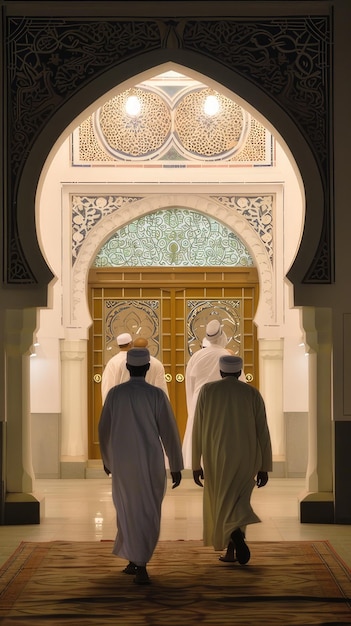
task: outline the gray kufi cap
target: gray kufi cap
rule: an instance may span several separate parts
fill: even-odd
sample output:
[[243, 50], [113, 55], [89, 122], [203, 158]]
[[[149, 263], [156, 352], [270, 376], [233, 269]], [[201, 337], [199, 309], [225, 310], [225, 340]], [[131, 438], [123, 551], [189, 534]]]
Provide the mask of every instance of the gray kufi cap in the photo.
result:
[[146, 348], [131, 348], [127, 353], [126, 361], [128, 365], [135, 366], [142, 366], [148, 364], [150, 361], [150, 351]]
[[120, 346], [126, 345], [132, 342], [132, 336], [128, 333], [123, 333], [117, 336], [117, 344]]
[[214, 319], [209, 322], [208, 323], [206, 327], [206, 338], [211, 342], [215, 341], [219, 338], [222, 333], [220, 321], [216, 319]]
[[228, 373], [236, 373], [242, 370], [243, 366], [243, 361], [241, 357], [229, 355], [225, 355], [220, 357], [219, 362], [219, 368], [221, 372]]

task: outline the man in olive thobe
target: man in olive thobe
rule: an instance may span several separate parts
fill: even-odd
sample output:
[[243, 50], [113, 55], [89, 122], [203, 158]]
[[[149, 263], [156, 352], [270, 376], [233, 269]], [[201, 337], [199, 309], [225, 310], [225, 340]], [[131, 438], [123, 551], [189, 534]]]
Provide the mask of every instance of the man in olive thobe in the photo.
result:
[[[250, 558], [250, 552], [245, 540], [245, 529], [248, 524], [260, 522], [250, 503], [252, 491], [255, 484], [260, 488], [268, 482], [268, 471], [272, 471], [272, 454], [270, 437], [263, 398], [257, 389], [238, 380], [242, 367], [242, 358], [228, 355], [220, 357], [219, 364], [222, 380], [205, 384], [200, 391], [195, 410], [192, 440], [192, 460], [194, 481], [200, 486], [204, 486], [203, 503], [203, 537], [204, 545], [213, 545], [215, 550], [227, 549], [227, 553], [221, 560], [233, 561], [238, 560], [241, 565], [247, 563]], [[203, 485], [200, 478], [205, 478]]]

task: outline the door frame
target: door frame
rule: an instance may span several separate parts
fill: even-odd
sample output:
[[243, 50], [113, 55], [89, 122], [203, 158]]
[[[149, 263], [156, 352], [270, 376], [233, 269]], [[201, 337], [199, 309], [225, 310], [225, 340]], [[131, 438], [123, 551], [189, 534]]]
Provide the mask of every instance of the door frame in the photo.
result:
[[[206, 293], [206, 298], [211, 299], [231, 298], [230, 291], [246, 288], [251, 289], [253, 293], [254, 309], [251, 319], [252, 323], [253, 346], [250, 346], [250, 353], [253, 365], [253, 386], [258, 387], [259, 375], [259, 361], [257, 331], [254, 321], [254, 316], [257, 310], [259, 298], [259, 290], [258, 273], [256, 267], [177, 267], [173, 268], [165, 267], [143, 267], [123, 268], [109, 267], [107, 268], [93, 268], [89, 270], [88, 281], [88, 301], [93, 322], [89, 331], [88, 354], [88, 438], [89, 458], [96, 458], [97, 451], [96, 436], [96, 426], [94, 420], [94, 416], [99, 409], [97, 395], [94, 388], [95, 382], [101, 380], [104, 365], [102, 357], [96, 358], [94, 351], [94, 336], [93, 291], [100, 288], [126, 290], [135, 289], [135, 298], [138, 299], [137, 290], [141, 288], [168, 289], [193, 289], [201, 287]], [[220, 296], [218, 291], [225, 288], [226, 296]], [[243, 357], [245, 362], [245, 340]]]

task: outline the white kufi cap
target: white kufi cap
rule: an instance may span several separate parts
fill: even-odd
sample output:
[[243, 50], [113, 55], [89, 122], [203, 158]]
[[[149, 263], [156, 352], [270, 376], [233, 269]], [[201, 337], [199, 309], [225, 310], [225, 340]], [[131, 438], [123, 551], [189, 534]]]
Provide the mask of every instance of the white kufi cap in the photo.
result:
[[237, 356], [233, 356], [228, 354], [220, 357], [219, 362], [219, 368], [221, 372], [228, 373], [236, 373], [241, 371], [243, 367], [243, 362], [242, 358]]
[[150, 361], [150, 353], [148, 349], [144, 348], [133, 348], [128, 350], [126, 360], [127, 364], [134, 366], [142, 366], [148, 364]]
[[208, 323], [206, 327], [206, 337], [210, 343], [212, 343], [216, 342], [221, 335], [222, 334], [221, 325], [219, 321], [220, 320], [214, 319], [209, 322]]
[[120, 346], [126, 345], [132, 342], [132, 336], [128, 333], [123, 333], [117, 336], [117, 344]]

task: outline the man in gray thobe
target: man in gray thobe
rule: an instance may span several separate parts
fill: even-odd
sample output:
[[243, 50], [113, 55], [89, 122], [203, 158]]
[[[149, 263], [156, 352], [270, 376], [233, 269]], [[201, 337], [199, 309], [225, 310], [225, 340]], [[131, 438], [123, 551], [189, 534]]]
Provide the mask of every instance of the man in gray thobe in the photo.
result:
[[145, 377], [150, 361], [150, 352], [146, 349], [131, 348], [127, 353], [126, 366], [130, 373], [130, 380], [112, 388], [106, 397], [98, 427], [101, 453], [105, 471], [112, 474], [112, 496], [117, 515], [117, 534], [113, 550], [114, 554], [130, 561], [124, 572], [135, 575], [134, 581], [139, 584], [145, 584], [150, 582], [146, 567], [155, 549], [160, 534], [161, 507], [167, 484], [164, 451], [168, 458], [174, 488], [180, 484], [183, 463], [180, 438], [175, 418], [169, 401], [164, 391], [146, 382]]
[[[248, 524], [260, 522], [250, 503], [252, 491], [255, 484], [260, 488], [268, 482], [268, 471], [272, 471], [272, 458], [271, 443], [263, 398], [257, 389], [238, 380], [242, 367], [242, 358], [228, 355], [220, 357], [219, 364], [222, 380], [205, 384], [200, 390], [195, 410], [192, 440], [192, 452], [193, 474], [195, 483], [204, 488], [203, 501], [203, 537], [204, 545], [213, 545], [215, 550], [227, 549], [226, 555], [220, 560], [229, 561], [237, 560], [241, 564], [247, 563], [250, 558], [250, 551], [245, 541], [245, 529]], [[204, 484], [199, 480], [205, 478]]]

